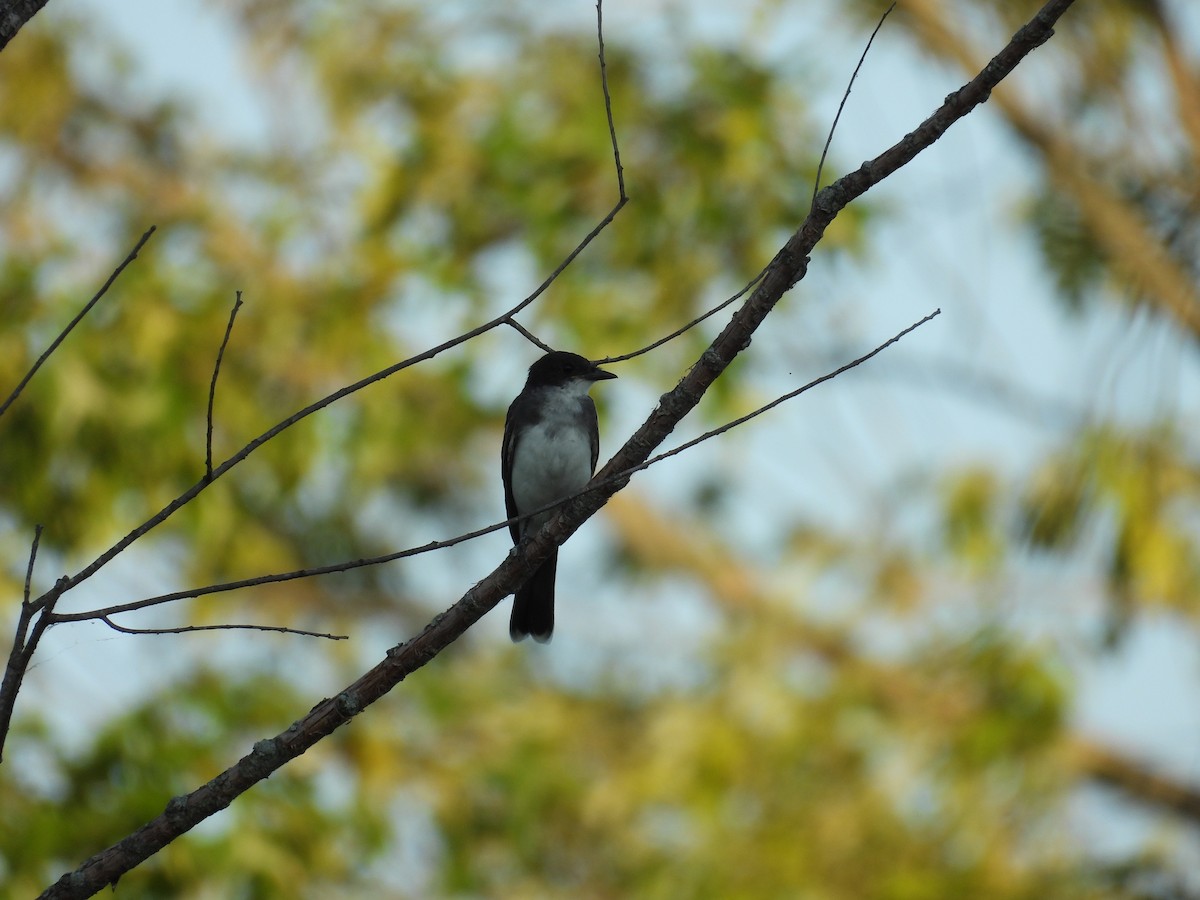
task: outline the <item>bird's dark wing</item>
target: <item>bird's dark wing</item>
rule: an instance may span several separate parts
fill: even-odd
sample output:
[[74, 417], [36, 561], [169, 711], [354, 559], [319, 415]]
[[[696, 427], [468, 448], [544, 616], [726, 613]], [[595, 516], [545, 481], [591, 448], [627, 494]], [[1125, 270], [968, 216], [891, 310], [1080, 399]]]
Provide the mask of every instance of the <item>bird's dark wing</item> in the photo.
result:
[[597, 411], [594, 403], [591, 397], [585, 397], [585, 414], [587, 418], [591, 440], [590, 454], [591, 456], [591, 473], [594, 473], [598, 461], [599, 449], [598, 420]]
[[[514, 425], [514, 409], [519, 401], [518, 398], [509, 408], [506, 420], [502, 444], [502, 477], [504, 489], [507, 518], [512, 518], [518, 514], [511, 484], [511, 475], [517, 440], [517, 430]], [[519, 542], [520, 534], [519, 523], [512, 523], [509, 527], [514, 544]]]

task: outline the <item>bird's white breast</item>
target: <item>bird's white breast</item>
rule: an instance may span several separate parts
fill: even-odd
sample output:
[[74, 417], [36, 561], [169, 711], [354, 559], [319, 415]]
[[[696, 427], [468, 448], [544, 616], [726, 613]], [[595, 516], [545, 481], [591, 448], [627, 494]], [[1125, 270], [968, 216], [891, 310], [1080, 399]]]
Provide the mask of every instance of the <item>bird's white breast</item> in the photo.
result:
[[[512, 473], [513, 496], [518, 510], [525, 511], [536, 509], [577, 492], [588, 482], [592, 474], [592, 463], [590, 439], [578, 416], [579, 402], [590, 386], [587, 382], [549, 389], [543, 406], [541, 419], [523, 433], [514, 450]], [[524, 530], [535, 530], [551, 517], [553, 511], [533, 518]]]

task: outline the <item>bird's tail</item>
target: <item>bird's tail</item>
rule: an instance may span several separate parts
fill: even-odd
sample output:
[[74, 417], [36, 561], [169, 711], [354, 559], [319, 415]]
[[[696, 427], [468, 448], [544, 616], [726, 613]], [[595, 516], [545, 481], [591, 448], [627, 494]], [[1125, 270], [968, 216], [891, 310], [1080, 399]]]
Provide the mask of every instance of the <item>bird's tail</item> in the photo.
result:
[[533, 574], [529, 579], [515, 594], [510, 621], [510, 638], [515, 642], [520, 641], [531, 635], [536, 642], [545, 643], [551, 639], [554, 623], [554, 597], [557, 554], [557, 549]]

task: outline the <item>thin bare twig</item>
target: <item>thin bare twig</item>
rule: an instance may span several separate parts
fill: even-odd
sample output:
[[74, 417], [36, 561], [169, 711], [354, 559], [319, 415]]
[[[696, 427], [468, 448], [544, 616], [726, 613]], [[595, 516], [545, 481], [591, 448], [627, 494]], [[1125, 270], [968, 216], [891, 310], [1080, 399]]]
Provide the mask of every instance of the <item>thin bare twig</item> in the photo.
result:
[[[628, 200], [612, 108], [612, 104], [607, 72], [607, 64], [603, 32], [602, 0], [597, 0], [596, 7], [597, 36], [600, 77], [608, 129], [615, 167], [619, 200], [602, 225], [607, 225]], [[514, 309], [504, 317], [504, 323], [512, 327], [533, 344], [546, 352], [551, 352], [552, 348], [519, 323], [514, 317], [523, 306]], [[554, 272], [551, 280], [558, 275]]]
[[322, 633], [287, 627], [249, 624], [196, 625], [167, 628], [134, 628], [120, 625], [114, 622], [107, 616], [102, 615], [97, 618], [112, 629], [121, 633], [135, 635], [168, 635], [202, 631], [251, 630], [321, 638], [332, 640], [347, 640], [349, 636]]
[[856, 79], [876, 36], [881, 29], [885, 21], [894, 9], [896, 5], [894, 1], [883, 13], [871, 35], [849, 80], [828, 133], [826, 141], [820, 157], [814, 181], [812, 199], [810, 203], [810, 209], [815, 205], [817, 194], [819, 190], [822, 171], [828, 154], [835, 131]]
[[[66, 579], [60, 578], [53, 589], [45, 595], [41, 604], [26, 600], [22, 602], [12, 646], [0, 686], [0, 761], [2, 761], [4, 743], [10, 728], [15, 705], [15, 700], [30, 662], [41, 638], [51, 623], [51, 615]], [[41, 615], [34, 618], [40, 609]]]
[[759, 407], [751, 412], [711, 430], [668, 451], [649, 458], [642, 464], [627, 471], [634, 472], [676, 455], [690, 448], [739, 426], [769, 411], [777, 406], [866, 362], [903, 338], [910, 333], [942, 314], [939, 308], [904, 329], [872, 350], [820, 377]]
[[235, 301], [230, 314], [221, 344], [216, 357], [209, 391], [206, 420], [206, 448], [205, 477], [206, 481], [211, 481], [213, 476], [212, 452], [214, 403], [217, 383], [224, 353], [230, 338], [236, 317], [242, 305], [242, 292], [238, 289], [235, 296]]
[[607, 65], [603, 32], [602, 0], [597, 0], [596, 7], [596, 15], [598, 54], [601, 80], [601, 84], [610, 139], [615, 165], [619, 196], [622, 203], [627, 199], [623, 171], [614, 121], [607, 71]]
[[[907, 358], [892, 356], [885, 372], [866, 370], [862, 377], [882, 374], [890, 384], [905, 383], [914, 387], [932, 387], [958, 395], [973, 405], [988, 404], [1033, 426], [1061, 431], [1077, 428], [1089, 421], [1090, 415], [1086, 408], [1057, 396], [1046, 394], [1021, 385], [1009, 378], [984, 371], [969, 363], [951, 358]], [[844, 357], [844, 353], [832, 349], [820, 356], [827, 360]]]
[[639, 349], [623, 354], [605, 358], [596, 362], [600, 364], [609, 364], [628, 360], [649, 352], [680, 336], [699, 324], [727, 307], [742, 297], [758, 283], [767, 271], [769, 267], [765, 267], [736, 293], [719, 304], [672, 332]]
[[43, 528], [43, 524], [36, 524], [30, 552], [24, 584], [23, 597], [23, 604], [29, 605], [31, 590], [31, 584], [37, 553]]
[[69, 334], [106, 293], [111, 286], [128, 265], [136, 258], [139, 252], [156, 230], [156, 226], [152, 225], [142, 236], [126, 257], [115, 269], [100, 289], [58, 335], [36, 361], [30, 369], [0, 406], [0, 416], [2, 416], [22, 392], [32, 378]]
[[509, 317], [505, 323], [511, 327], [533, 344], [541, 349], [545, 352], [552, 352], [552, 348], [547, 344], [515, 320], [515, 318]]

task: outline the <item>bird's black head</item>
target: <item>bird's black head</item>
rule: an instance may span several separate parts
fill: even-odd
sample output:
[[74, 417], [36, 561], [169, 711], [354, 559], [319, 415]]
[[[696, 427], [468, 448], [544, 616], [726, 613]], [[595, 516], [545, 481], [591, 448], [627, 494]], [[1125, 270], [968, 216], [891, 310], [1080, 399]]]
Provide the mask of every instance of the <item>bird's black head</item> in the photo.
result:
[[574, 353], [563, 351], [552, 351], [541, 358], [530, 367], [527, 386], [557, 386], [576, 381], [592, 382], [602, 380], [616, 378], [614, 374], [601, 369], [584, 357]]

